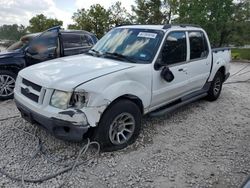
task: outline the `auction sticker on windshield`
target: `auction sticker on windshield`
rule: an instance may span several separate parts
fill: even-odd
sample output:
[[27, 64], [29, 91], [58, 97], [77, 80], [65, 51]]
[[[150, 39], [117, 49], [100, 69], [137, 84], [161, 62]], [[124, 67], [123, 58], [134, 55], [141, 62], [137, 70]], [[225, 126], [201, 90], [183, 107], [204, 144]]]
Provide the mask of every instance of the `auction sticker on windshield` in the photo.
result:
[[140, 32], [137, 37], [139, 37], [150, 38], [155, 39], [157, 35], [156, 33], [142, 32]]

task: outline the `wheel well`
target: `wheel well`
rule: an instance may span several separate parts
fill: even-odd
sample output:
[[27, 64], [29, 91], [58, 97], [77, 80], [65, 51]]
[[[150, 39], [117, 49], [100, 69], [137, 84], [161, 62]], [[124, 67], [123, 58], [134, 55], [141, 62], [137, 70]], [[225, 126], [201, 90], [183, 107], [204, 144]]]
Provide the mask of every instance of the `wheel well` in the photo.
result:
[[218, 70], [218, 72], [221, 72], [223, 76], [223, 81], [224, 81], [226, 76], [225, 71], [225, 67], [223, 66], [219, 68], [221, 69]]
[[[100, 118], [101, 120], [102, 116], [108, 108], [112, 106], [112, 104], [120, 100], [125, 99], [129, 100], [136, 104], [140, 110], [142, 115], [144, 114], [144, 109], [142, 101], [140, 98], [134, 95], [127, 94], [122, 96], [121, 96], [112, 101], [104, 111], [101, 116]], [[95, 131], [96, 127], [90, 127], [88, 131], [85, 135], [84, 138], [91, 137], [92, 137], [94, 133], [94, 129]]]
[[127, 94], [122, 96], [121, 96], [114, 100], [112, 103], [118, 100], [125, 99], [127, 99], [131, 101], [137, 105], [143, 115], [144, 113], [144, 109], [142, 101], [140, 98], [134, 95]]
[[12, 72], [17, 75], [19, 71], [20, 70], [16, 67], [12, 66], [0, 66], [0, 69], [3, 70]]

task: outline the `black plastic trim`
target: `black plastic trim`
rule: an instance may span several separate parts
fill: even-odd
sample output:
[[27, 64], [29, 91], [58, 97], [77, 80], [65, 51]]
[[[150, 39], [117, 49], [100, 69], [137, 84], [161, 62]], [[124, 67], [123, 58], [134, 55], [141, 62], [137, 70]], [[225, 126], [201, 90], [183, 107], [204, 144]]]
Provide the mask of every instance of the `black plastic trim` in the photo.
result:
[[173, 26], [186, 27], [193, 27], [202, 28], [198, 25], [192, 24], [167, 24], [163, 26], [163, 29], [169, 29]]
[[220, 51], [228, 51], [232, 49], [229, 47], [223, 47], [221, 48], [214, 48], [213, 47], [212, 52], [216, 53]]
[[32, 123], [33, 124], [34, 123], [38, 126], [43, 128], [48, 132], [56, 137], [56, 138], [64, 140], [78, 142], [78, 141], [82, 141], [83, 137], [84, 134], [87, 133], [88, 129], [89, 129], [89, 125], [84, 125], [78, 126], [73, 124], [73, 122], [63, 120], [55, 118], [49, 118], [35, 112], [29, 109], [16, 100], [15, 101], [16, 105], [18, 109], [21, 113], [23, 118]]
[[30, 86], [35, 90], [39, 92], [41, 91], [42, 87], [34, 83], [29, 81], [24, 78], [23, 77], [22, 82], [23, 84], [27, 86]]
[[229, 78], [230, 74], [231, 73], [227, 73], [225, 76], [224, 82]]
[[176, 100], [168, 104], [157, 109], [149, 114], [152, 117], [156, 117], [161, 116], [165, 114], [173, 111], [178, 108], [186, 105], [197, 100], [205, 97], [206, 95], [207, 97], [207, 91], [209, 90], [211, 83], [212, 82], [206, 82], [202, 89], [187, 95]]
[[180, 99], [175, 103], [173, 103], [173, 105], [164, 109], [157, 110], [153, 112], [150, 113], [151, 118], [152, 117], [156, 117], [164, 115], [177, 109], [178, 108], [188, 104], [197, 100], [205, 97], [206, 95], [207, 97], [207, 93], [203, 93], [199, 95], [197, 95], [195, 96], [186, 100], [182, 101]]
[[29, 93], [26, 89], [22, 88], [21, 89], [21, 94], [25, 96], [33, 101], [37, 102], [38, 104], [39, 98], [40, 97], [32, 93]]

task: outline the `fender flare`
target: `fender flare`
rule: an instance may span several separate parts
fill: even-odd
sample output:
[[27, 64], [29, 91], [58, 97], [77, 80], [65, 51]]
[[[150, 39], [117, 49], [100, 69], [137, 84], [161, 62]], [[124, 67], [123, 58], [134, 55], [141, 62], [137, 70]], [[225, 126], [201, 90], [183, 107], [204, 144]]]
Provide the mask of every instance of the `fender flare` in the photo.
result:
[[[226, 61], [224, 59], [220, 58], [215, 62], [214, 61], [213, 66], [209, 77], [208, 82], [209, 82], [213, 81], [214, 77], [219, 70], [223, 67], [224, 67], [224, 70], [226, 68], [225, 63], [226, 65]], [[225, 77], [225, 73], [224, 71], [224, 75]]]

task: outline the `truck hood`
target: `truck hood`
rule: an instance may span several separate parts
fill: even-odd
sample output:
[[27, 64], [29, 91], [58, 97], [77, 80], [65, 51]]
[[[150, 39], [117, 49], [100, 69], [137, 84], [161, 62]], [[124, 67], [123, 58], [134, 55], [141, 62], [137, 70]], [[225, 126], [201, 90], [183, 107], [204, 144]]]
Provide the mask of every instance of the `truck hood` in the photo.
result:
[[118, 61], [105, 58], [95, 57], [88, 55], [78, 55], [74, 56], [66, 57], [45, 62], [26, 68], [19, 72], [19, 75], [24, 78], [44, 87], [66, 91], [72, 91], [76, 87], [84, 83], [99, 77], [119, 71], [130, 68], [134, 67], [134, 64], [123, 62]]

